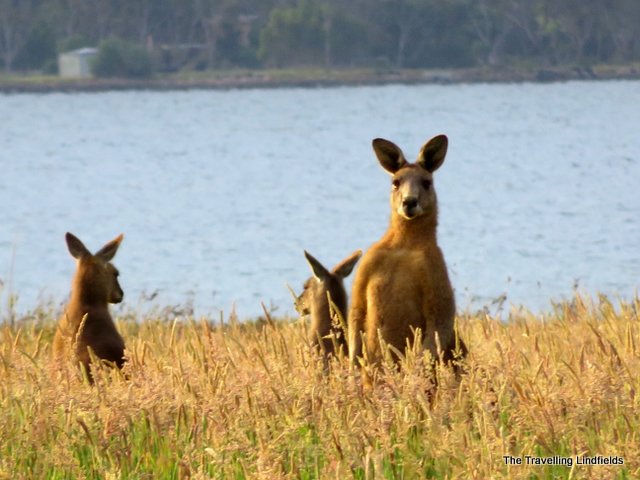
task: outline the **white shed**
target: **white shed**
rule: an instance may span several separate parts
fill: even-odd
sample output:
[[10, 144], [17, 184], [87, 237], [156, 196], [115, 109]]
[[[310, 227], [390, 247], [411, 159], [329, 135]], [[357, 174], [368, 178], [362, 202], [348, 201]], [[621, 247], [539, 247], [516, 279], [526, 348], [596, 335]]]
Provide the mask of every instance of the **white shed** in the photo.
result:
[[92, 77], [90, 65], [90, 59], [96, 55], [99, 50], [96, 48], [83, 48], [59, 54], [58, 61], [59, 75], [64, 78], [88, 78]]

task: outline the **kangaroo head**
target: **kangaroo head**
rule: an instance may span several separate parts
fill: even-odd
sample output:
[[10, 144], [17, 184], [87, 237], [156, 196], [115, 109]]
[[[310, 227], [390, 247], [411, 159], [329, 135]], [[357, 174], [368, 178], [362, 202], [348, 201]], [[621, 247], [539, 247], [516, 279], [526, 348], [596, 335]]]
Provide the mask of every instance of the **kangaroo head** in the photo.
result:
[[93, 255], [78, 238], [70, 233], [66, 233], [66, 242], [70, 253], [77, 261], [77, 268], [74, 283], [74, 289], [78, 290], [84, 299], [99, 302], [120, 303], [123, 299], [124, 293], [118, 281], [119, 272], [110, 262], [114, 257], [123, 238], [122, 234], [106, 244]]
[[340, 314], [345, 315], [346, 302], [346, 293], [344, 288], [343, 279], [349, 275], [362, 254], [362, 250], [358, 250], [335, 266], [331, 272], [327, 269], [314, 257], [305, 250], [304, 253], [313, 275], [304, 283], [303, 292], [299, 295], [295, 301], [296, 309], [300, 315], [306, 315], [310, 314], [312, 309], [318, 311], [325, 310], [327, 315], [329, 314], [328, 294], [333, 302], [341, 310]]
[[432, 212], [436, 206], [437, 200], [433, 184], [433, 174], [443, 163], [447, 152], [448, 140], [445, 135], [438, 135], [424, 144], [415, 163], [407, 162], [401, 149], [391, 141], [379, 138], [373, 140], [373, 149], [381, 165], [392, 177], [391, 206], [393, 212], [406, 219], [410, 220]]

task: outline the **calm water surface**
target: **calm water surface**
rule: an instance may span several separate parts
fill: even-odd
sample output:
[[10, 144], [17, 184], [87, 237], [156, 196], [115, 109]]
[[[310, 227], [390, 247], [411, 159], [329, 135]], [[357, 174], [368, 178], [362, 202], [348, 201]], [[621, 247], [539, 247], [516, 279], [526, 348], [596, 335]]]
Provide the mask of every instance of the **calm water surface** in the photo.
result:
[[227, 314], [234, 305], [241, 318], [259, 314], [261, 300], [279, 314], [293, 313], [285, 282], [298, 289], [309, 272], [301, 251], [306, 248], [330, 267], [357, 248], [368, 248], [387, 228], [389, 179], [376, 160], [370, 146], [373, 137], [391, 138], [413, 159], [426, 139], [440, 132], [450, 137], [449, 155], [435, 179], [440, 205], [439, 241], [447, 259], [460, 310], [479, 307], [506, 293], [507, 303], [538, 311], [550, 308], [550, 301], [570, 297], [576, 283], [582, 291], [632, 298], [640, 281], [640, 81], [500, 85], [406, 86], [306, 89], [20, 95], [0, 95], [0, 299], [0, 316], [6, 312], [9, 295], [18, 295], [17, 309], [25, 312], [44, 300], [59, 304], [67, 298], [74, 265], [64, 242], [65, 231], [75, 232], [94, 251], [122, 231], [126, 237], [115, 260], [121, 274], [127, 308], [192, 304], [197, 314]]

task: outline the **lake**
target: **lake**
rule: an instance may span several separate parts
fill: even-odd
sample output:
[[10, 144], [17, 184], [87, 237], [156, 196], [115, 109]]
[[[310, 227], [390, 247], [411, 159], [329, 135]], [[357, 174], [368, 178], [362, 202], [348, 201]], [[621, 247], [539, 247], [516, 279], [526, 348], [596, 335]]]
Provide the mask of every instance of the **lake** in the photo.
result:
[[16, 311], [25, 312], [46, 301], [58, 305], [67, 299], [75, 265], [63, 240], [66, 230], [75, 233], [94, 251], [121, 232], [126, 236], [113, 263], [120, 269], [126, 308], [142, 309], [187, 304], [198, 315], [227, 315], [234, 307], [241, 319], [261, 314], [261, 300], [278, 315], [294, 314], [286, 283], [298, 290], [310, 272], [302, 254], [305, 248], [330, 268], [357, 248], [365, 249], [382, 235], [388, 224], [390, 179], [374, 157], [370, 140], [379, 136], [396, 142], [412, 161], [423, 143], [437, 133], [447, 133], [450, 143], [447, 159], [434, 178], [440, 205], [439, 242], [448, 263], [459, 310], [479, 308], [506, 294], [506, 305], [523, 306], [534, 311], [549, 310], [551, 300], [570, 298], [575, 290], [632, 299], [640, 282], [640, 81], [355, 87], [300, 89], [0, 95], [0, 316], [6, 315], [10, 297], [17, 296]]

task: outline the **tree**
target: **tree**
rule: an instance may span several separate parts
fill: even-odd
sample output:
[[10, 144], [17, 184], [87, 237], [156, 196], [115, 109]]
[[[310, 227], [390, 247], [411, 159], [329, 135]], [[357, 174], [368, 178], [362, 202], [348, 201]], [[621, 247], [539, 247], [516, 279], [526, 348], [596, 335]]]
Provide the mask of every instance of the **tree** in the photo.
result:
[[398, 68], [402, 68], [405, 66], [406, 52], [412, 38], [419, 33], [426, 20], [425, 14], [428, 4], [428, 0], [382, 0], [378, 6], [378, 12], [383, 28], [392, 40], [395, 49], [392, 53], [394, 65]]
[[22, 47], [19, 51], [15, 58], [15, 66], [19, 69], [41, 69], [47, 64], [55, 61], [57, 55], [55, 34], [52, 28], [46, 23], [41, 21], [31, 29]]
[[308, 0], [303, 0], [297, 6], [289, 7], [276, 7], [271, 11], [268, 22], [260, 36], [259, 57], [269, 65], [278, 67], [289, 65], [309, 65], [316, 64], [319, 58], [325, 58], [323, 54], [324, 38], [327, 31], [325, 24], [325, 14], [322, 7]]
[[555, 4], [551, 13], [554, 19], [559, 27], [557, 33], [562, 36], [565, 58], [579, 62], [583, 59], [585, 51], [585, 47], [594, 33], [595, 29], [596, 20], [598, 16], [597, 6], [597, 1], [592, 1], [587, 3], [582, 0], [566, 0]]
[[57, 0], [57, 2], [53, 8], [52, 16], [57, 23], [61, 35], [66, 38], [70, 38], [78, 35], [78, 25], [85, 9], [86, 2], [82, 0]]
[[608, 38], [612, 41], [612, 58], [617, 61], [627, 61], [632, 60], [637, 61], [640, 57], [640, 36], [637, 32], [640, 24], [640, 3], [636, 0], [612, 0], [611, 8], [603, 9], [603, 18]]
[[29, 34], [31, 28], [30, 19], [32, 15], [32, 5], [30, 0], [0, 0], [0, 55], [3, 61], [5, 70], [9, 72], [12, 71], [14, 59], [23, 47]]
[[504, 52], [508, 39], [514, 28], [514, 24], [504, 12], [510, 7], [511, 0], [477, 0], [474, 4], [474, 8], [471, 18], [471, 23], [484, 52], [482, 62], [492, 66], [496, 66], [503, 63]]

